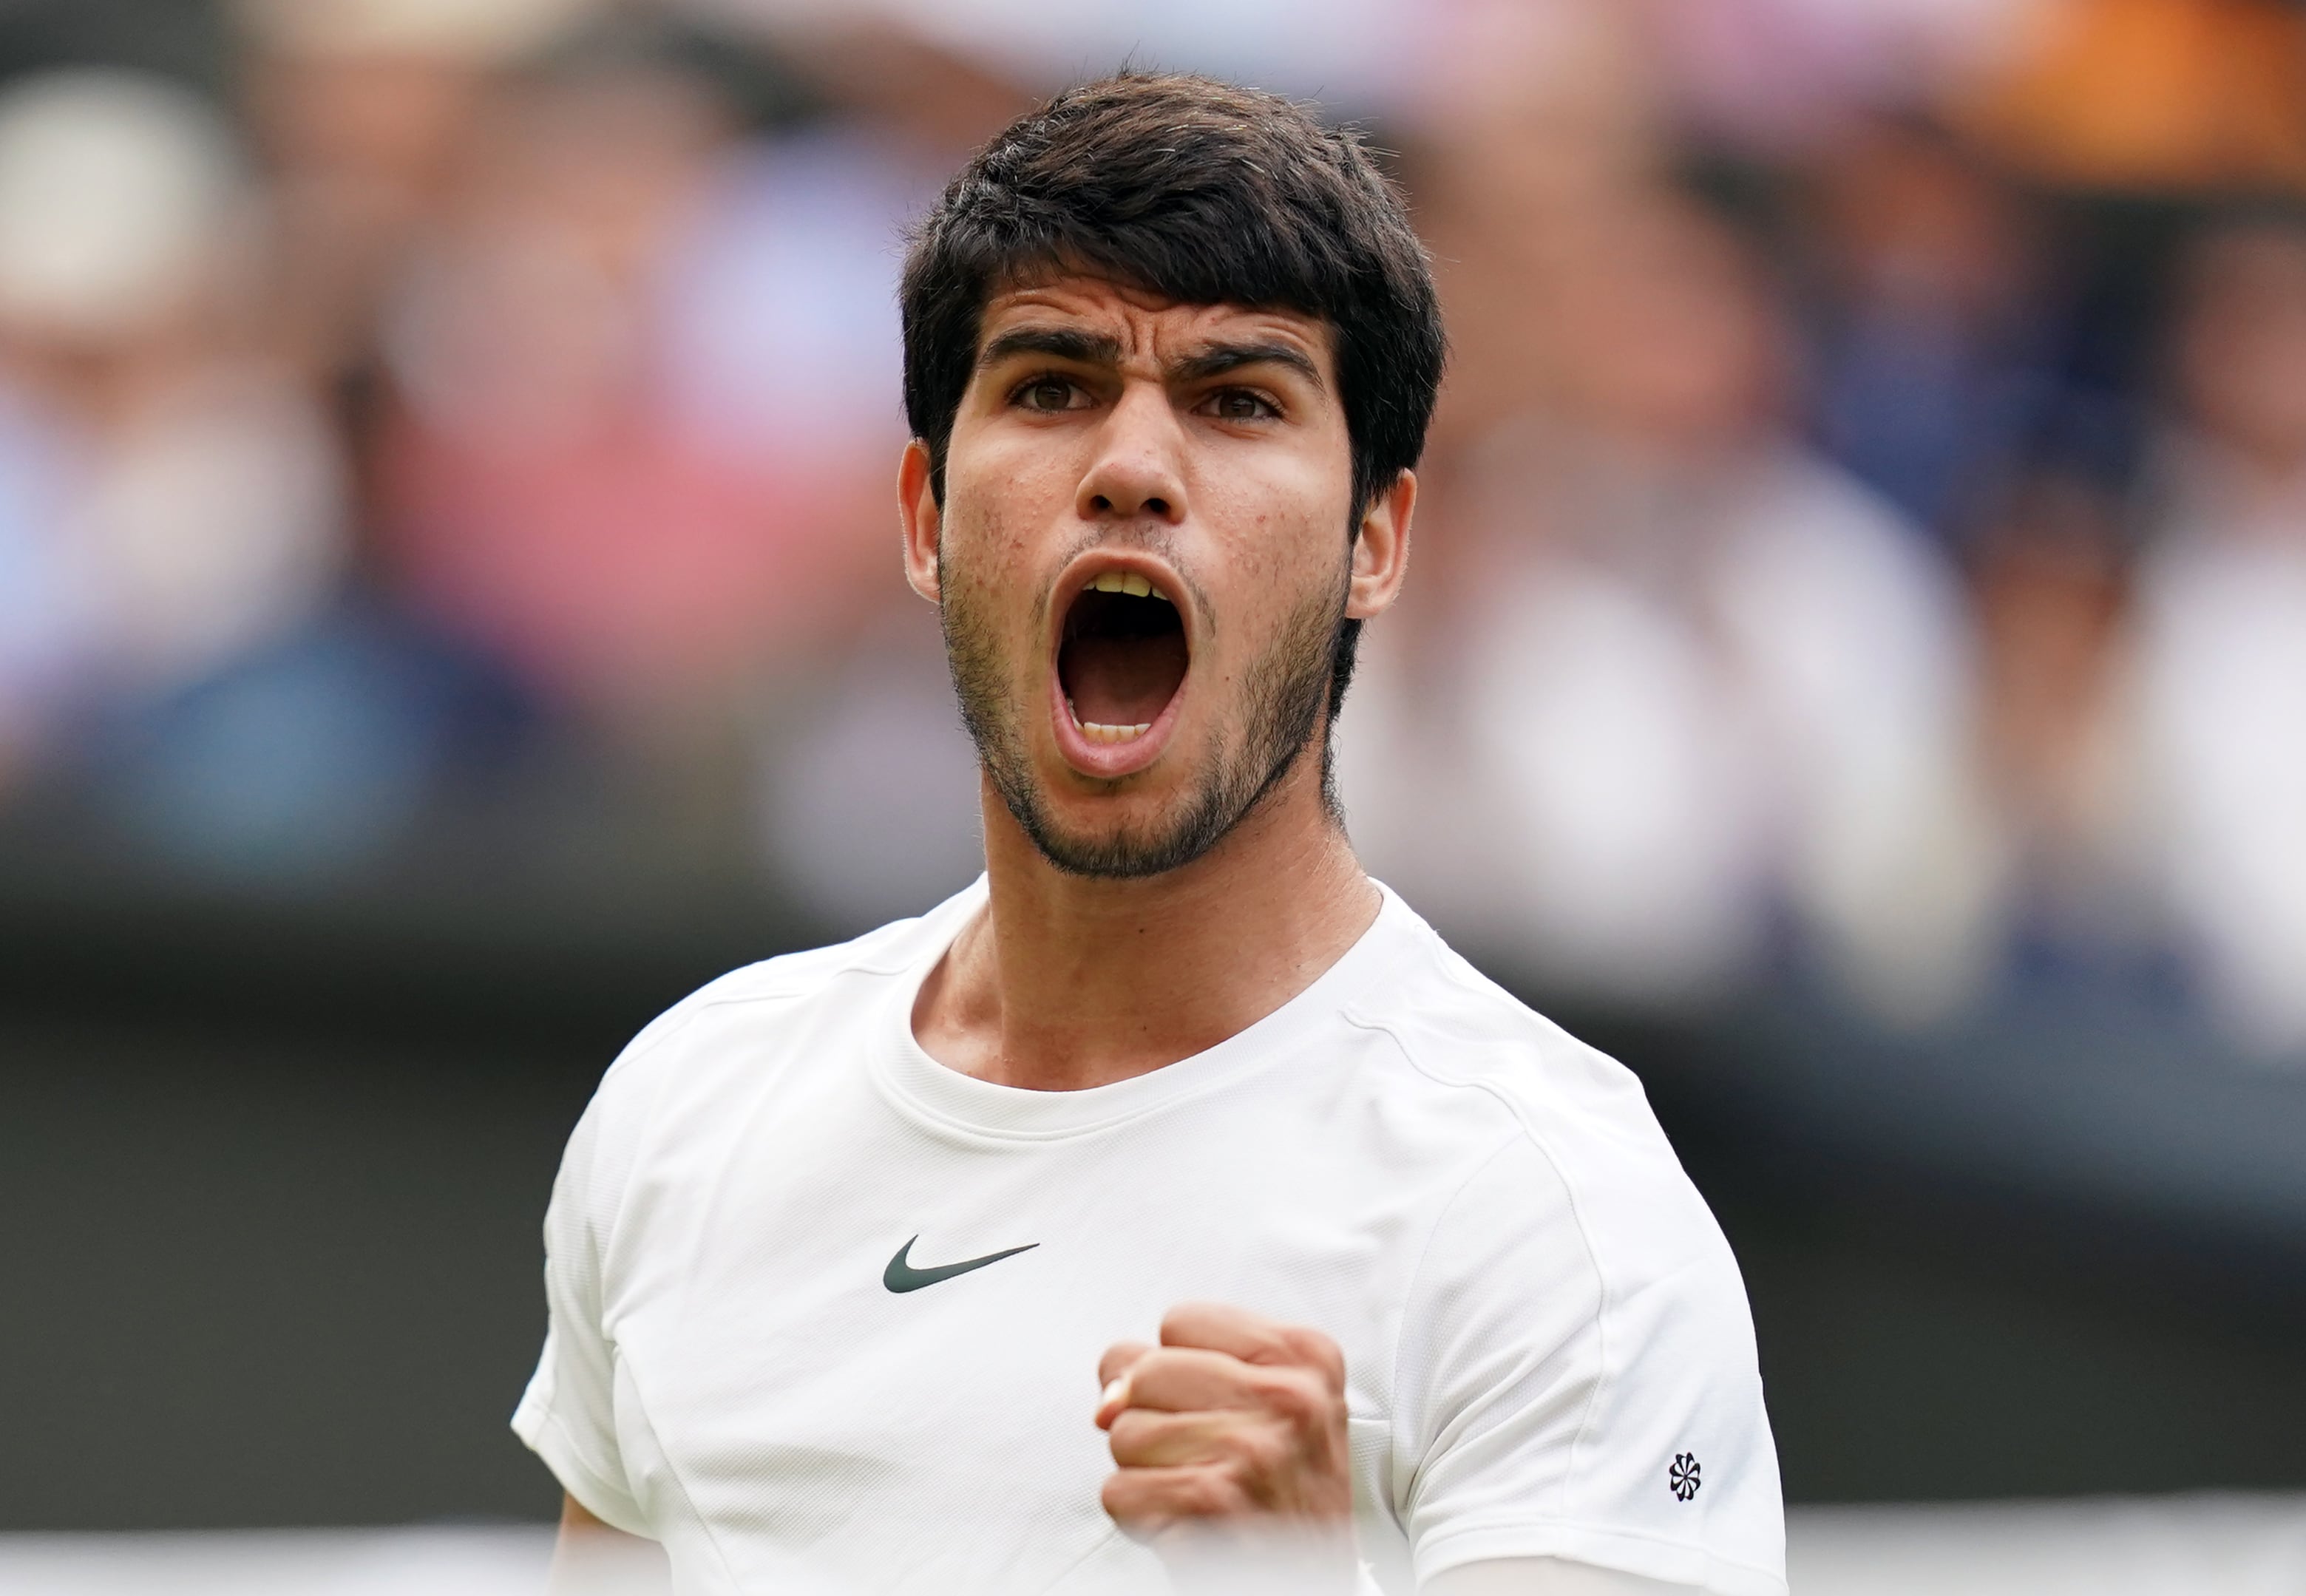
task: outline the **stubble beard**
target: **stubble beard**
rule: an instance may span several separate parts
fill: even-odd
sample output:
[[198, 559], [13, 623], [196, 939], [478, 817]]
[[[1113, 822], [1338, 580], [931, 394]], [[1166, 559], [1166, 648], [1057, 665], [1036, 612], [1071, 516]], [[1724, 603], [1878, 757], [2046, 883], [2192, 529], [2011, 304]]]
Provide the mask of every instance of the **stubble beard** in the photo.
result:
[[1212, 749], [1185, 794], [1146, 824], [1079, 834], [1060, 827], [1032, 767], [1023, 733], [1021, 697], [1039, 703], [1037, 692], [1014, 693], [995, 627], [976, 608], [977, 587], [952, 581], [940, 564], [941, 623], [962, 719], [977, 747], [981, 766], [1012, 816], [1045, 858], [1067, 875], [1106, 879], [1145, 878], [1178, 869], [1203, 857], [1247, 817], [1311, 748], [1330, 690], [1337, 638], [1345, 622], [1345, 586], [1310, 594], [1294, 609], [1247, 673], [1232, 737]]

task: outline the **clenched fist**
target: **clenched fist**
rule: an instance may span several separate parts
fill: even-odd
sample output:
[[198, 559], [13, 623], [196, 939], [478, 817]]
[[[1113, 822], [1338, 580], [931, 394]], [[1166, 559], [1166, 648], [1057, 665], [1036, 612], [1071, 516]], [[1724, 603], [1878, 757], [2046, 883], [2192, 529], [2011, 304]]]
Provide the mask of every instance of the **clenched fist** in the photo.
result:
[[1132, 1536], [1158, 1543], [1170, 1532], [1191, 1526], [1269, 1532], [1314, 1552], [1352, 1581], [1352, 1502], [1344, 1356], [1332, 1338], [1316, 1330], [1285, 1325], [1230, 1306], [1195, 1303], [1178, 1306], [1160, 1324], [1160, 1346], [1120, 1343], [1105, 1353], [1098, 1371], [1103, 1389], [1095, 1421], [1107, 1431], [1117, 1471], [1104, 1482], [1101, 1501], [1111, 1516]]

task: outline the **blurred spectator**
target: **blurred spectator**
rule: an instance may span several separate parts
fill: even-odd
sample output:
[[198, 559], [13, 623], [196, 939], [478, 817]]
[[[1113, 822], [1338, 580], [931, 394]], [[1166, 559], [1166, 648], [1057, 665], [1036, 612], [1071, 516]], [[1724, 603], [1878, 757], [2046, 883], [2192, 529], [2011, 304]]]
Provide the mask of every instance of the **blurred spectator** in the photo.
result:
[[2037, 223], [2011, 192], [1948, 138], [1916, 123], [1875, 119], [1852, 125], [1822, 158], [1815, 182], [1810, 249], [1819, 257], [1818, 356], [1812, 405], [1822, 440], [1841, 462], [1921, 523], [1950, 537], [2048, 400], [2056, 332]]
[[232, 138], [218, 114], [190, 92], [132, 73], [88, 69], [22, 81], [0, 98], [0, 357], [9, 394], [0, 422], [5, 559], [37, 595], [51, 665], [69, 665], [73, 699], [87, 704], [154, 702], [305, 625], [331, 596], [346, 549], [337, 454], [321, 416], [295, 380], [254, 353], [246, 320], [260, 233]]
[[1659, 178], [1671, 158], [1662, 90], [1634, 11], [1608, 0], [1472, 0], [1444, 13], [1449, 29], [1403, 164], [1419, 227], [1431, 250], [1451, 338], [1450, 362], [1421, 473], [1420, 525], [1444, 531], [1420, 540], [1418, 576], [1386, 629], [1423, 634], [1449, 632], [1463, 587], [1480, 582], [1475, 542], [1449, 533], [1456, 519], [1451, 499], [1474, 474], [1464, 467], [1504, 416], [1559, 406], [1564, 378], [1559, 308], [1541, 286], [1556, 273], [1556, 257], [1586, 215]]
[[2269, 1050], [2306, 1050], [2306, 220], [2288, 213], [2217, 227], [2197, 244], [2187, 264], [2172, 364], [2179, 411], [2160, 448], [2153, 510], [2157, 542], [2141, 571], [2137, 664], [2139, 749], [2150, 818], [2150, 858], [2216, 1009], [2243, 1036]]
[[735, 693], [751, 672], [807, 660], [849, 623], [862, 565], [885, 565], [886, 481], [896, 447], [892, 296], [903, 186], [862, 141], [745, 142], [713, 86], [666, 54], [615, 38], [566, 53], [515, 78], [482, 115], [450, 195], [392, 311], [388, 352], [403, 412], [385, 462], [391, 558], [414, 592], [457, 628], [501, 652], [546, 691], [594, 712], [645, 717]]
[[257, 141], [269, 165], [280, 254], [267, 329], [282, 351], [322, 379], [339, 379], [361, 368], [372, 353], [379, 303], [404, 263], [406, 251], [436, 207], [496, 77], [509, 64], [541, 50], [598, 8], [598, 0], [238, 0], [235, 12], [251, 44], [244, 93]]
[[1964, 986], [1986, 882], [1964, 760], [1969, 670], [1966, 633], [1949, 580], [1917, 534], [1886, 505], [1796, 444], [1789, 430], [1789, 333], [1757, 257], [1729, 227], [1683, 201], [1639, 195], [1589, 219], [1545, 283], [1564, 358], [1562, 400], [1554, 411], [1499, 417], [1448, 533], [1478, 549], [1453, 643], [1413, 687], [1374, 658], [1369, 693], [1346, 721], [1347, 793], [1373, 863], [1498, 945], [1526, 947], [1554, 977], [1629, 997], [1682, 1000], [1712, 992], [1764, 964], [1775, 909], [1788, 909], [1816, 950], [1883, 1005], [1909, 1012], [1945, 1003]]
[[[1437, 28], [1447, 30], [1419, 107], [1411, 159], [1421, 226], [1456, 234], [1465, 249], [1438, 247], [1437, 264], [1446, 274], [1490, 270], [1511, 278], [1527, 271], [1551, 221], [1654, 175], [1670, 157], [1662, 87], [1635, 13], [1602, 0], [1469, 0], [1447, 11]], [[1482, 346], [1460, 337], [1467, 354], [1478, 359]], [[1484, 298], [1474, 314], [1497, 308]]]
[[1681, 120], [1700, 141], [1748, 157], [1784, 161], [1830, 154], [1853, 119], [1924, 105], [1947, 77], [1969, 74], [2009, 49], [2011, 33], [2024, 28], [2033, 0], [1635, 0]]
[[1982, 657], [1981, 755], [1998, 814], [2017, 972], [2022, 977], [2134, 973], [2155, 940], [2150, 909], [2138, 866], [2137, 797], [2121, 704], [2131, 613], [2133, 551], [2127, 508], [2111, 483], [2072, 463], [2043, 463], [2014, 472], [1972, 530], [1969, 565]]
[[925, 896], [963, 887], [983, 869], [978, 772], [974, 746], [960, 722], [934, 610], [907, 592], [903, 604], [877, 616], [855, 649], [824, 672], [781, 737], [764, 747], [758, 786], [758, 830], [781, 884], [832, 926], [860, 931], [918, 909]]

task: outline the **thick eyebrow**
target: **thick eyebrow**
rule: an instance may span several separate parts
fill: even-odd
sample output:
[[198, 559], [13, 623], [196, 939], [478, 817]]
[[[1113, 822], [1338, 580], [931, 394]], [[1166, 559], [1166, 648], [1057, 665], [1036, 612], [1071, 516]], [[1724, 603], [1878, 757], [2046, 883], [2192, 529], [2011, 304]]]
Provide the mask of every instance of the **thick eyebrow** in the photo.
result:
[[1123, 353], [1119, 340], [1110, 336], [1063, 328], [1029, 327], [1004, 332], [987, 342], [978, 361], [979, 370], [990, 369], [1017, 356], [1034, 354], [1084, 365], [1110, 367], [1119, 365]]
[[1310, 356], [1293, 344], [1276, 341], [1212, 344], [1174, 363], [1167, 371], [1170, 380], [1188, 383], [1204, 380], [1251, 365], [1277, 364], [1295, 372], [1320, 392], [1327, 388], [1320, 369]]
[[[979, 369], [991, 369], [1020, 355], [1037, 355], [1089, 366], [1115, 367], [1121, 363], [1123, 351], [1118, 338], [1069, 328], [1026, 327], [1002, 333], [988, 341], [977, 362]], [[1189, 383], [1206, 380], [1247, 366], [1271, 363], [1292, 370], [1320, 392], [1327, 386], [1317, 363], [1295, 345], [1276, 340], [1213, 343], [1172, 364], [1166, 374], [1170, 381]]]

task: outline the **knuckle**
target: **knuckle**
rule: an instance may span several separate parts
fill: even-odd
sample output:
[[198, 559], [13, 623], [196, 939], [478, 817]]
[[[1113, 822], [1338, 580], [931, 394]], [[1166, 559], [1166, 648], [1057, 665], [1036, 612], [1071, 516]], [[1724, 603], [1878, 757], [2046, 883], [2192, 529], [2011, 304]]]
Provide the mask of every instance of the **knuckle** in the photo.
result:
[[1324, 1416], [1327, 1404], [1327, 1393], [1318, 1378], [1298, 1370], [1277, 1370], [1266, 1384], [1265, 1401], [1268, 1409], [1297, 1426], [1307, 1427], [1319, 1423]]
[[1220, 1471], [1200, 1471], [1192, 1476], [1181, 1486], [1182, 1506], [1186, 1512], [1198, 1516], [1224, 1516], [1238, 1511], [1242, 1502], [1242, 1494], [1237, 1485]]
[[1320, 1330], [1302, 1327], [1291, 1327], [1284, 1334], [1291, 1361], [1320, 1376], [1326, 1382], [1342, 1386], [1345, 1370], [1342, 1350], [1333, 1337]]
[[1207, 1304], [1189, 1301], [1174, 1306], [1163, 1317], [1158, 1328], [1162, 1343], [1171, 1344], [1190, 1342], [1209, 1317], [1209, 1309]]
[[1125, 1466], [1140, 1455], [1142, 1443], [1139, 1427], [1131, 1422], [1132, 1413], [1124, 1411], [1110, 1426], [1107, 1432], [1107, 1448], [1115, 1462]]
[[1124, 1464], [1147, 1461], [1160, 1438], [1160, 1424], [1156, 1416], [1142, 1410], [1132, 1409], [1125, 1411], [1115, 1419], [1108, 1432], [1108, 1447], [1115, 1460]]
[[1259, 1482], [1278, 1475], [1286, 1466], [1290, 1450], [1281, 1438], [1266, 1430], [1244, 1431], [1235, 1437], [1229, 1459], [1234, 1478], [1253, 1488]]
[[1128, 1369], [1127, 1373], [1133, 1402], [1142, 1404], [1151, 1401], [1157, 1404], [1174, 1395], [1181, 1367], [1178, 1353], [1166, 1349], [1157, 1349], [1148, 1353]]
[[1147, 1511], [1142, 1487], [1137, 1477], [1124, 1470], [1107, 1476], [1100, 1488], [1100, 1503], [1106, 1514], [1119, 1523], [1131, 1523], [1144, 1517]]

